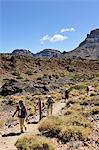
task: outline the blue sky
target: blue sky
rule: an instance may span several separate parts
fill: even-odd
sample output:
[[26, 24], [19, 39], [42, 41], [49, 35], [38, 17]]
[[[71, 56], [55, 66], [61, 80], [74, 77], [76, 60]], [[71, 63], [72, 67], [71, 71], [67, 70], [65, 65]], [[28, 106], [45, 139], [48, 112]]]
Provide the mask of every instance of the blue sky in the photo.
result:
[[50, 48], [57, 49], [63, 51], [69, 51], [77, 47], [86, 37], [87, 33], [90, 33], [90, 30], [97, 28], [99, 28], [99, 1], [97, 0], [0, 0], [0, 52], [11, 52], [15, 49], [28, 49], [35, 53], [42, 50], [46, 48]]

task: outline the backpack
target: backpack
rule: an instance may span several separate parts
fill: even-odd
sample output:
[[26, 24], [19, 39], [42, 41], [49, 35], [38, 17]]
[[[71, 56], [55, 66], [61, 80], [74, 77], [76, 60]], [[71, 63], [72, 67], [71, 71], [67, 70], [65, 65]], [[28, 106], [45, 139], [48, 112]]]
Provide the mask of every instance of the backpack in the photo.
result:
[[25, 106], [18, 106], [18, 117], [23, 118], [27, 117], [26, 116], [26, 111]]
[[53, 99], [49, 97], [47, 101], [48, 105], [52, 105], [52, 103], [54, 103]]

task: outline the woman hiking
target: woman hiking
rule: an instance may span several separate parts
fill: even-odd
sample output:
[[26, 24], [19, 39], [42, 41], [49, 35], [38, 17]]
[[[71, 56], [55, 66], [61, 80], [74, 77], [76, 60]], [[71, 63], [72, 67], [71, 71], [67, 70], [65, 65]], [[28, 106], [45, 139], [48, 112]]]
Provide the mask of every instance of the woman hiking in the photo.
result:
[[24, 124], [25, 119], [25, 117], [27, 121], [27, 112], [22, 100], [20, 100], [17, 107], [16, 108], [16, 109], [13, 115], [12, 116], [13, 118], [18, 111], [18, 113], [19, 121], [21, 133], [24, 133], [23, 128], [26, 130], [26, 128]]

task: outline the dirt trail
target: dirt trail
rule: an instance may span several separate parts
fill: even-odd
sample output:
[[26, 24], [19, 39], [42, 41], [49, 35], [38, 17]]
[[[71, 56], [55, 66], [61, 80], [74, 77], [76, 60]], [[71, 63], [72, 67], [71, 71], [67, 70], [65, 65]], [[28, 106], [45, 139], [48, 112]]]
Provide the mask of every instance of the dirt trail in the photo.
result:
[[[19, 125], [16, 126], [12, 128], [8, 128], [8, 130], [6, 129], [5, 131], [1, 131], [1, 132], [4, 136], [3, 138], [1, 134], [0, 137], [0, 150], [17, 150], [17, 149], [14, 145], [18, 138], [24, 135], [31, 133], [35, 134], [33, 135], [39, 134], [38, 128], [39, 124], [40, 123], [34, 124], [30, 123], [32, 124], [28, 124], [27, 127], [27, 131], [25, 133], [21, 134], [19, 133], [20, 129], [19, 131]], [[60, 114], [61, 115], [60, 113], [62, 108], [65, 107], [65, 103], [61, 103], [63, 102], [62, 101], [54, 103], [53, 110], [53, 115], [54, 115], [56, 116]], [[35, 118], [33, 119], [37, 118], [35, 119], [38, 120], [38, 115], [33, 117]]]
[[0, 140], [0, 150], [17, 150], [15, 146], [14, 145], [18, 138], [24, 135], [31, 133], [35, 134], [34, 135], [39, 133], [38, 129], [38, 125], [40, 124], [28, 124], [28, 126], [27, 124], [28, 128], [26, 132], [22, 134], [19, 133], [19, 131], [18, 126], [14, 128], [13, 127], [13, 131], [12, 129], [8, 129], [8, 132], [4, 133], [4, 136], [8, 136], [6, 137], [2, 137], [1, 135]]
[[[19, 125], [16, 126], [12, 128], [7, 128], [9, 129], [4, 132], [5, 131], [1, 131], [1, 133], [6, 135], [8, 137], [2, 137], [0, 134], [0, 150], [17, 150], [17, 149], [14, 145], [18, 138], [27, 134], [29, 134], [33, 133], [34, 135], [39, 134], [38, 128], [39, 124], [39, 123], [36, 122], [39, 120], [39, 117], [37, 113], [35, 117], [34, 115], [34, 120], [31, 121], [30, 119], [30, 124], [27, 125], [27, 131], [25, 133], [21, 134], [19, 134]], [[62, 115], [62, 111], [66, 105], [64, 101], [62, 99], [61, 101], [54, 103], [53, 110], [53, 115], [56, 116]], [[51, 139], [55, 141], [54, 142], [57, 148], [55, 149], [58, 150], [66, 150], [66, 143], [65, 145], [57, 143], [57, 140], [55, 139]], [[99, 120], [98, 120], [93, 124], [96, 124], [96, 128], [99, 129]], [[14, 135], [10, 135], [13, 133], [14, 133]], [[77, 99], [79, 98], [78, 96]], [[2, 133], [3, 132], [5, 133]]]

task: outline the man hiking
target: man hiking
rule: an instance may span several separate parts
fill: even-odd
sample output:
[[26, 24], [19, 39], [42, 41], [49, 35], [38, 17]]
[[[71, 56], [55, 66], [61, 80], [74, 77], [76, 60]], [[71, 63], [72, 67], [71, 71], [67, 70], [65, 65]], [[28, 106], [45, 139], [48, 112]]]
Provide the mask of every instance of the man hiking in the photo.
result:
[[22, 100], [20, 100], [17, 107], [16, 108], [16, 109], [13, 115], [12, 116], [13, 118], [18, 111], [18, 113], [19, 121], [21, 133], [24, 133], [23, 128], [23, 126], [26, 131], [26, 128], [24, 124], [25, 118], [27, 119], [27, 112]]
[[52, 99], [51, 95], [48, 95], [47, 104], [47, 113], [48, 117], [50, 115], [52, 115], [53, 107], [54, 100]]
[[66, 90], [65, 93], [65, 102], [67, 105], [67, 101], [69, 97], [69, 90]]

